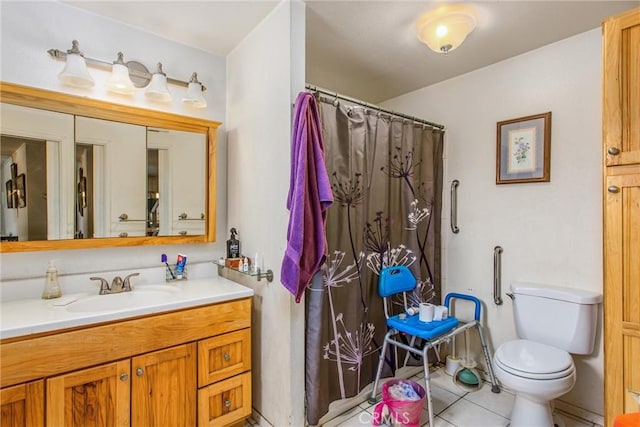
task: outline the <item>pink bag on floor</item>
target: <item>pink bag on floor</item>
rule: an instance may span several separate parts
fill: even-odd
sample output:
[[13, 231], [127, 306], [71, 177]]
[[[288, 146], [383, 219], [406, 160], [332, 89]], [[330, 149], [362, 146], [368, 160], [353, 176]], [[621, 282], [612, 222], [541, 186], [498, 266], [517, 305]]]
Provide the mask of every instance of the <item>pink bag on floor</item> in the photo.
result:
[[[389, 420], [407, 427], [417, 427], [419, 426], [426, 393], [423, 387], [414, 381], [408, 380], [395, 379], [385, 382], [382, 386], [382, 400], [376, 406], [374, 410], [372, 424], [377, 427], [382, 421], [382, 412], [385, 405], [388, 409], [389, 415]], [[392, 397], [388, 389], [397, 384], [408, 384], [419, 397], [417, 400], [399, 400]]]

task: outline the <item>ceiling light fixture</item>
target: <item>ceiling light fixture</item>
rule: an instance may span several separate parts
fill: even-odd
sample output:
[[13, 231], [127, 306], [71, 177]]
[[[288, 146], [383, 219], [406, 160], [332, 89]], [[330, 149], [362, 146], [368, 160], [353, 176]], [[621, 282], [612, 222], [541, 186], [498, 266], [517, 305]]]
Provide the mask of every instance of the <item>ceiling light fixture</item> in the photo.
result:
[[135, 91], [135, 87], [129, 75], [129, 70], [124, 62], [122, 52], [118, 52], [118, 56], [116, 61], [114, 61], [112, 68], [112, 73], [106, 84], [107, 89], [112, 92], [127, 95], [133, 94]]
[[81, 87], [85, 88], [94, 86], [95, 82], [89, 73], [87, 67], [83, 53], [79, 49], [79, 44], [76, 40], [72, 40], [72, 48], [66, 51], [66, 63], [64, 68], [58, 76], [62, 82], [71, 86]]
[[445, 6], [436, 10], [426, 13], [420, 17], [416, 25], [418, 38], [429, 47], [433, 51], [446, 54], [460, 46], [466, 38], [476, 28], [476, 15], [474, 9], [467, 6], [449, 7]]
[[186, 96], [182, 99], [184, 103], [198, 108], [204, 108], [207, 104], [202, 92], [206, 91], [206, 87], [199, 82], [195, 72], [189, 82], [168, 77], [162, 70], [162, 65], [158, 63], [158, 69], [154, 74], [150, 73], [146, 66], [136, 61], [124, 62], [122, 51], [118, 53], [117, 61], [110, 62], [99, 59], [87, 57], [80, 52], [78, 42], [74, 39], [71, 50], [63, 51], [56, 49], [51, 49], [47, 51], [54, 59], [66, 60], [65, 68], [59, 75], [60, 80], [66, 84], [86, 88], [94, 86], [94, 81], [87, 68], [88, 65], [111, 70], [111, 75], [106, 84], [107, 89], [112, 92], [123, 94], [133, 94], [137, 88], [148, 87], [145, 94], [150, 100], [160, 102], [170, 102], [172, 97], [167, 84], [177, 85], [187, 88]]

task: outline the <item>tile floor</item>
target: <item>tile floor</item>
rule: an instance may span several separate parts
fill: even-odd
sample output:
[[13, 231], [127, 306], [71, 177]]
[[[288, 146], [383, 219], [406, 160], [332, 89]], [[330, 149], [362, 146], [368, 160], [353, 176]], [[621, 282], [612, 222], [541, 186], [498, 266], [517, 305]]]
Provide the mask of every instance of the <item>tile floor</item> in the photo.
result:
[[[503, 390], [499, 394], [492, 393], [490, 384], [485, 384], [480, 390], [473, 392], [466, 392], [457, 387], [449, 376], [441, 368], [431, 373], [432, 397], [434, 412], [434, 427], [500, 427], [509, 425], [509, 416], [514, 396], [510, 392]], [[371, 417], [374, 407], [366, 402], [348, 411], [324, 424], [323, 427], [350, 427], [371, 426]], [[603, 427], [598, 424], [558, 411], [556, 411], [558, 415], [564, 422], [566, 427]], [[422, 413], [421, 426], [428, 426], [428, 413], [425, 407]], [[422, 384], [423, 373], [411, 378]]]

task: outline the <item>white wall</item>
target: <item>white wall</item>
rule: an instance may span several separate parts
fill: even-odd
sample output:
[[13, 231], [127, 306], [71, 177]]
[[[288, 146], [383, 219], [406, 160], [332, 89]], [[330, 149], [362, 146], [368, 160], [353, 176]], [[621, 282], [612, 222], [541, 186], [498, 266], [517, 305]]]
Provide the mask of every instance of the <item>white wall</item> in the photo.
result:
[[[1, 57], [0, 80], [30, 86], [147, 108], [156, 109], [224, 122], [226, 111], [226, 58], [217, 56], [155, 36], [58, 2], [4, 2], [0, 3], [0, 21]], [[226, 130], [222, 127], [218, 130], [217, 165], [217, 243], [109, 249], [0, 254], [1, 267], [0, 278], [4, 285], [7, 280], [43, 276], [49, 259], [55, 259], [61, 276], [61, 285], [64, 289], [65, 275], [110, 271], [121, 271], [146, 267], [161, 267], [159, 255], [163, 252], [172, 257], [183, 250], [191, 263], [211, 261], [224, 254], [226, 219]], [[69, 88], [60, 84], [57, 76], [64, 66], [64, 62], [51, 58], [47, 52], [50, 48], [68, 49], [73, 39], [78, 40], [85, 55], [104, 60], [113, 60], [121, 49], [125, 54], [125, 60], [137, 60], [150, 67], [158, 61], [162, 62], [167, 76], [188, 80], [192, 71], [197, 71], [200, 79], [209, 89], [205, 94], [209, 106], [202, 110], [187, 110], [180, 102], [184, 88], [170, 85], [175, 102], [168, 106], [152, 105], [145, 100], [143, 92], [139, 91], [132, 99], [108, 94], [103, 87], [109, 72], [91, 66], [89, 70], [96, 81], [95, 87], [87, 90]]]
[[252, 258], [257, 251], [263, 258], [265, 268], [274, 269], [274, 281], [268, 285], [266, 281], [255, 282], [252, 367], [253, 371], [254, 408], [270, 423], [275, 426], [304, 425], [304, 304], [295, 304], [293, 298], [280, 283], [280, 264], [285, 250], [288, 213], [286, 209], [290, 164], [290, 124], [293, 102], [298, 92], [304, 88], [304, 4], [296, 2], [282, 2], [227, 56], [228, 103], [227, 108], [228, 152], [229, 227], [237, 227], [242, 253]]
[[[388, 101], [386, 107], [446, 125], [445, 154], [445, 205], [443, 209], [444, 264], [443, 293], [455, 291], [473, 294], [485, 301], [486, 323], [493, 348], [515, 337], [510, 299], [504, 294], [514, 281], [532, 281], [602, 291], [602, 262], [601, 99], [601, 48], [600, 29], [595, 29], [568, 39]], [[495, 185], [496, 122], [540, 113], [552, 111], [551, 160], [551, 183]], [[577, 384], [563, 400], [603, 415], [603, 372], [602, 325], [600, 321], [596, 351], [589, 357], [574, 356], [578, 369]], [[496, 244], [503, 247], [502, 266], [503, 306], [493, 305], [493, 249]], [[449, 222], [449, 190], [452, 179], [461, 180], [458, 192], [458, 222], [460, 234], [451, 234]], [[464, 47], [453, 54], [464, 55]]]

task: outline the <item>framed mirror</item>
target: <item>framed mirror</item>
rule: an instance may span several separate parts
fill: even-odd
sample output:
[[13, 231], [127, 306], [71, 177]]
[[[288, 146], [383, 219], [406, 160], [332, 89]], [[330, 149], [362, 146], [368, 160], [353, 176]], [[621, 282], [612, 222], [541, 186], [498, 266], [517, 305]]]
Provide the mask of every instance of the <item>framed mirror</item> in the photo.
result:
[[8, 252], [182, 243], [210, 242], [215, 240], [215, 159], [218, 122], [105, 102], [7, 83], [0, 83], [1, 113], [0, 129], [1, 145], [0, 173], [3, 179], [0, 219], [0, 252]]

